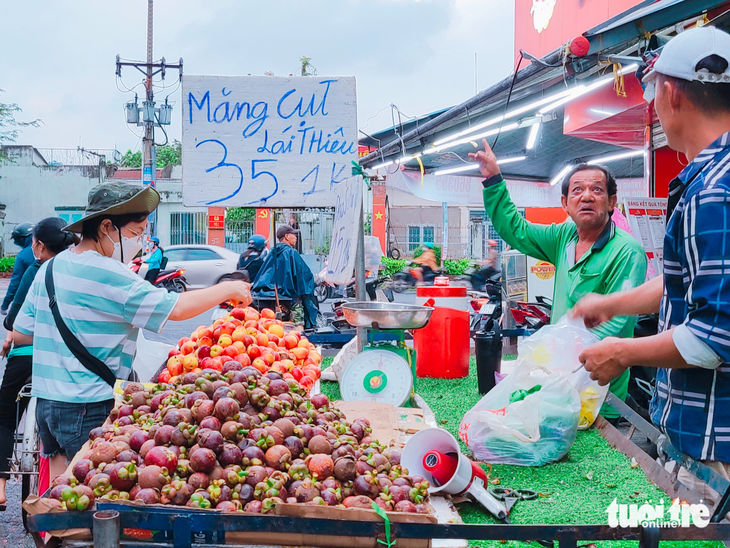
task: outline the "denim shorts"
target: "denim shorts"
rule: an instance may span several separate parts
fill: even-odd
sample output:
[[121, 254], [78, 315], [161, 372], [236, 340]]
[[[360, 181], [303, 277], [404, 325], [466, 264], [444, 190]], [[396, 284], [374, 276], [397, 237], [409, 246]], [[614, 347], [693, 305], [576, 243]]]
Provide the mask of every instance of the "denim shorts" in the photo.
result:
[[49, 458], [59, 454], [65, 456], [68, 462], [76, 455], [88, 438], [90, 431], [104, 423], [114, 406], [114, 399], [101, 402], [89, 403], [71, 403], [40, 399], [37, 400], [36, 417], [40, 439], [42, 443], [42, 456]]

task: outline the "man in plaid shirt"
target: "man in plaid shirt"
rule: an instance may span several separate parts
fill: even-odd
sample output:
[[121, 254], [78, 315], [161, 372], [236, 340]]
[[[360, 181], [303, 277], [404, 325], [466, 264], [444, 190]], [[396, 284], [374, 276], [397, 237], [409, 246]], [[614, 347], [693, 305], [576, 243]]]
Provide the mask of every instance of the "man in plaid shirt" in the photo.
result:
[[[605, 339], [587, 349], [580, 358], [593, 378], [604, 385], [633, 365], [658, 367], [656, 392], [651, 405], [651, 418], [678, 450], [705, 463], [730, 480], [730, 35], [714, 28], [704, 27], [686, 31], [671, 40], [642, 79], [647, 85], [645, 97], [653, 102], [670, 147], [686, 155], [690, 163], [670, 184], [667, 228], [664, 243], [664, 275], [630, 291], [605, 296], [589, 295], [576, 305], [572, 315], [583, 316], [590, 327], [616, 316], [660, 312], [660, 333], [655, 336], [636, 339]], [[698, 488], [705, 499], [714, 502], [719, 495], [681, 469], [679, 479], [691, 487]]]

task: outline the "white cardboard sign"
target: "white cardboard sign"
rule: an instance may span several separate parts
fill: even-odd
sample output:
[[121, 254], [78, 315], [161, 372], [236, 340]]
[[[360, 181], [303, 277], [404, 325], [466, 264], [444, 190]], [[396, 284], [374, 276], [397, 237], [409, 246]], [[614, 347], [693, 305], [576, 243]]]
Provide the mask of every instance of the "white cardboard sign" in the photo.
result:
[[363, 184], [363, 176], [355, 176], [338, 185], [336, 194], [335, 219], [328, 258], [326, 278], [328, 282], [338, 284], [349, 283], [353, 275], [357, 248], [358, 224], [362, 222], [360, 213], [362, 204]]
[[183, 202], [185, 206], [294, 207], [335, 206], [335, 188], [351, 176], [351, 160], [357, 160], [358, 145], [355, 77], [298, 77], [248, 76], [244, 77], [184, 76], [183, 81], [183, 121], [182, 125], [183, 163]]

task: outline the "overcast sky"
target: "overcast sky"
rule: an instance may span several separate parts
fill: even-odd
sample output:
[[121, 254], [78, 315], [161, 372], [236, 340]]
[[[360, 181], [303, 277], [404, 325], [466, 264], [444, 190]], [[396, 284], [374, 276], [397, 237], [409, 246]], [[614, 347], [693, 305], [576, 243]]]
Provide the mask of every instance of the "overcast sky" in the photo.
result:
[[[286, 76], [297, 70], [300, 56], [309, 56], [321, 76], [354, 75], [357, 79], [359, 128], [369, 133], [391, 126], [391, 102], [407, 115], [415, 116], [460, 103], [475, 93], [474, 54], [478, 53], [478, 82], [480, 90], [509, 74], [513, 63], [514, 1], [506, 0], [155, 0], [155, 60], [164, 55], [169, 62], [184, 58], [184, 73], [200, 75], [261, 75], [267, 71]], [[140, 149], [140, 129], [126, 125], [122, 105], [133, 98], [133, 93], [118, 92], [114, 69], [116, 53], [127, 59], [145, 60], [147, 0], [24, 0], [4, 3], [0, 39], [0, 102], [16, 102], [24, 109], [20, 119], [41, 118], [43, 127], [25, 129], [17, 142], [42, 147], [75, 148], [80, 144], [88, 148]], [[175, 104], [169, 138], [180, 138], [181, 103], [179, 89], [169, 97]], [[141, 82], [141, 75], [133, 68], [124, 68], [120, 84], [131, 88]], [[170, 70], [166, 76], [167, 90], [155, 92], [158, 102], [174, 89], [178, 72]], [[135, 89], [142, 97], [145, 91], [140, 85]]]

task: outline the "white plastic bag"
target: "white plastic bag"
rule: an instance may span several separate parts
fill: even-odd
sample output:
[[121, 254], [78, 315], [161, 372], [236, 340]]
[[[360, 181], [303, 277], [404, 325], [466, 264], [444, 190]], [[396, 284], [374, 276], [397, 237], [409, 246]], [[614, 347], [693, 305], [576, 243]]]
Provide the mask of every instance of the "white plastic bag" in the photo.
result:
[[608, 386], [601, 386], [595, 381], [591, 380], [588, 372], [580, 366], [579, 355], [589, 346], [600, 340], [586, 328], [581, 319], [570, 319], [567, 315], [554, 325], [546, 326], [533, 335], [522, 340], [518, 345], [518, 355], [520, 360], [524, 360], [535, 366], [545, 367], [566, 376], [579, 393], [581, 400], [580, 416], [578, 430], [588, 429], [597, 417], [608, 391]]
[[538, 466], [558, 460], [565, 455], [575, 439], [580, 408], [580, 397], [568, 378], [558, 372], [520, 360], [514, 371], [492, 389], [464, 417], [460, 426], [460, 437], [467, 445], [477, 459], [492, 463], [501, 463], [528, 466]]
[[377, 237], [369, 236], [364, 236], [364, 243], [365, 265], [366, 270], [372, 272], [376, 277], [381, 263], [381, 259], [384, 255], [380, 245], [380, 241]]

